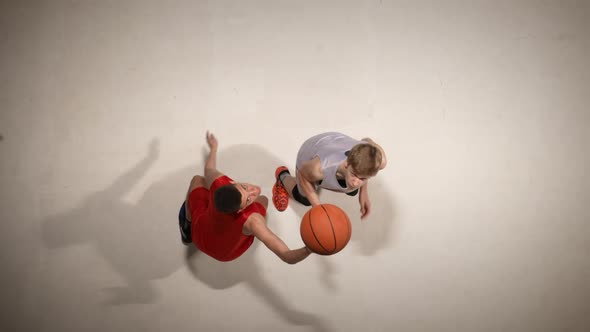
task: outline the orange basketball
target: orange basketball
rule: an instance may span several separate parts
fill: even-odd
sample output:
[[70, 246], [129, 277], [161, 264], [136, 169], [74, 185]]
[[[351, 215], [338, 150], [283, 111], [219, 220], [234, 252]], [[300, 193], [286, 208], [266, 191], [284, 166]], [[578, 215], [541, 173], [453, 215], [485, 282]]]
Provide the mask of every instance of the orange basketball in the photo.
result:
[[347, 215], [343, 210], [336, 206], [331, 204], [322, 204], [311, 208], [306, 212], [302, 219], [300, 227], [300, 231], [302, 239], [306, 246], [315, 253], [322, 255], [331, 255], [336, 253], [343, 249], [349, 241], [351, 236], [351, 224]]

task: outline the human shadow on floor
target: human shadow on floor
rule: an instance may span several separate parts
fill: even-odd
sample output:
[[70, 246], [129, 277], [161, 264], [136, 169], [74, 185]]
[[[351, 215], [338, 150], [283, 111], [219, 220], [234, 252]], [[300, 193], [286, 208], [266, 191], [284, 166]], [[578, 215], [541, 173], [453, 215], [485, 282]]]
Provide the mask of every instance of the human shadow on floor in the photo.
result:
[[[358, 198], [358, 194], [352, 197], [342, 193], [337, 193], [326, 190], [321, 190], [319, 195], [322, 203], [328, 203], [336, 205], [343, 209], [349, 217], [352, 225], [352, 232], [351, 241], [348, 246], [354, 245], [350, 250], [356, 250], [365, 256], [372, 256], [381, 250], [392, 247], [395, 243], [395, 238], [398, 234], [396, 218], [395, 200], [389, 191], [386, 183], [379, 175], [369, 180], [368, 187], [368, 192], [371, 205], [370, 213], [365, 219], [361, 220], [360, 206]], [[380, 171], [387, 172], [387, 169]]]
[[[170, 275], [186, 264], [195, 277], [214, 289], [224, 289], [244, 281], [251, 289], [285, 320], [291, 324], [311, 326], [317, 331], [330, 331], [328, 324], [316, 315], [300, 311], [289, 306], [287, 301], [271, 286], [273, 282], [265, 279], [252, 253], [262, 246], [256, 241], [252, 248], [236, 261], [229, 263], [217, 262], [189, 248], [184, 257], [178, 255], [180, 242], [176, 216], [191, 177], [202, 172], [202, 164], [184, 168], [169, 175], [151, 185], [136, 203], [129, 203], [124, 198], [137, 184], [158, 158], [158, 141], [153, 141], [145, 157], [106, 188], [88, 196], [73, 210], [48, 217], [42, 224], [43, 243], [49, 248], [68, 250], [77, 250], [71, 245], [80, 244], [91, 244], [123, 281], [121, 286], [102, 289], [106, 298], [104, 305], [155, 303], [159, 296], [153, 281]], [[238, 145], [219, 151], [218, 162], [219, 169], [237, 180], [271, 187], [275, 168], [285, 163], [260, 147], [252, 145]], [[356, 235], [354, 219], [352, 242], [358, 242], [362, 254], [370, 254], [387, 245], [388, 229], [384, 226], [365, 235]], [[334, 279], [335, 269], [327, 256], [319, 261], [321, 273], [320, 281], [328, 288], [337, 289]], [[380, 195], [378, 189], [371, 192], [375, 212], [380, 201], [389, 199], [386, 193]], [[307, 208], [291, 201], [299, 223]], [[341, 194], [348, 200], [336, 204], [343, 207], [354, 206], [355, 199]], [[373, 212], [385, 223], [393, 214]], [[269, 221], [272, 230], [277, 218], [274, 210]], [[380, 223], [369, 224], [365, 224], [376, 228]]]
[[178, 257], [179, 248], [172, 244], [179, 243], [177, 223], [174, 222], [174, 210], [177, 210], [193, 170], [188, 168], [175, 173], [151, 185], [136, 204], [125, 202], [124, 196], [133, 189], [159, 156], [158, 141], [154, 140], [151, 144], [147, 155], [138, 163], [113, 182], [110, 186], [83, 199], [82, 203], [73, 210], [51, 216], [42, 222], [42, 235], [45, 245], [51, 249], [61, 248], [68, 251], [73, 244], [89, 244], [95, 247], [97, 251], [110, 265], [113, 271], [123, 279], [123, 284], [118, 287], [102, 288], [105, 304], [112, 305], [155, 302], [158, 297], [156, 289], [152, 284], [152, 280], [164, 278], [176, 271], [184, 265], [183, 257]]

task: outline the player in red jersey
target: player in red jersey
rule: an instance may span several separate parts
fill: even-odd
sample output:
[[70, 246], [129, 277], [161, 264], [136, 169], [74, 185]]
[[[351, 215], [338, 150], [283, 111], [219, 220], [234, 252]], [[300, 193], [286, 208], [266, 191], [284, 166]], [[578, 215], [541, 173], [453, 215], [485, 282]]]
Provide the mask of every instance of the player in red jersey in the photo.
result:
[[203, 252], [220, 261], [231, 261], [242, 255], [251, 245], [256, 237], [261, 241], [283, 261], [290, 264], [294, 264], [308, 257], [311, 252], [307, 247], [292, 250], [276, 235], [266, 226], [266, 209], [268, 205], [268, 198], [260, 194], [260, 187], [252, 184], [235, 181], [217, 170], [216, 164], [218, 144], [216, 137], [207, 131], [206, 138], [210, 151], [205, 165], [204, 176], [196, 175], [191, 181], [186, 198], [181, 207], [179, 215], [179, 224], [182, 242], [187, 245], [192, 243]]

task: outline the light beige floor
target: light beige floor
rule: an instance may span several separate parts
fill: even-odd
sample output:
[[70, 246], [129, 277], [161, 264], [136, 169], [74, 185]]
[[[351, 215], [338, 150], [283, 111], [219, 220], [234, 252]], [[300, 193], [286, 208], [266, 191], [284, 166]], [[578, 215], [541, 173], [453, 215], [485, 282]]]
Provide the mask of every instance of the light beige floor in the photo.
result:
[[[0, 235], [1, 292], [0, 331], [590, 331], [590, 212], [589, 147], [590, 139], [590, 4], [583, 1], [476, 2], [342, 1], [2, 1], [0, 5]], [[353, 238], [346, 249], [333, 257], [314, 256], [295, 266], [286, 265], [258, 243], [239, 260], [225, 265], [181, 246], [175, 218], [191, 175], [202, 171], [206, 129], [217, 133], [221, 146], [218, 167], [238, 179], [260, 184], [269, 196], [274, 168], [282, 163], [293, 167], [299, 145], [312, 134], [334, 130], [359, 138], [371, 136], [387, 150], [391, 165], [369, 184], [374, 209], [368, 221], [360, 222], [356, 199], [324, 192], [321, 198], [344, 207], [353, 220]], [[284, 213], [269, 209], [269, 226], [293, 248], [302, 245], [297, 228], [305, 209], [295, 205]]]

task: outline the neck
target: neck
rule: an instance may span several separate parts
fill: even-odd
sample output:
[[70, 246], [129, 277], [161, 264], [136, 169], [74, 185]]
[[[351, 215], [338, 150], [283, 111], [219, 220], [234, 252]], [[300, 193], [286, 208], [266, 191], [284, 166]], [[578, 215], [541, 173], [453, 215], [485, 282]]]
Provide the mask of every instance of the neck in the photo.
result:
[[345, 178], [346, 166], [346, 162], [344, 162], [340, 164], [336, 172], [336, 177], [339, 178]]

